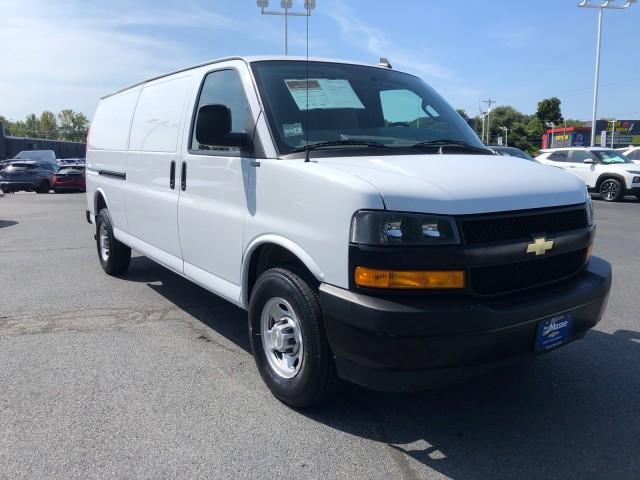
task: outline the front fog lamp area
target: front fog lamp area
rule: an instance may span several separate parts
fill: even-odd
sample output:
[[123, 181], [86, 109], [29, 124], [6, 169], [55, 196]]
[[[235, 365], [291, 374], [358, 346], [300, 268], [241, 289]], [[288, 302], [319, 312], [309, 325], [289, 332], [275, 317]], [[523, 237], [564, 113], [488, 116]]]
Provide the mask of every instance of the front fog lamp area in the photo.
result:
[[452, 217], [385, 212], [362, 211], [354, 215], [351, 228], [351, 242], [356, 244], [377, 245], [388, 245], [409, 246], [446, 245], [459, 244], [460, 242], [455, 222]]

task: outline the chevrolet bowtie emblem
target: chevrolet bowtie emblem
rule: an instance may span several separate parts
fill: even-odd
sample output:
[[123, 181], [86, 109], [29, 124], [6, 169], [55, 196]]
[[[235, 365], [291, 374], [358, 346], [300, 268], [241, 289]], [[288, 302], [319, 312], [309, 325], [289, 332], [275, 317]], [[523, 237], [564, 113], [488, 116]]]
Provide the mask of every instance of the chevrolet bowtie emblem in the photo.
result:
[[552, 249], [554, 245], [554, 241], [551, 240], [547, 241], [545, 237], [534, 238], [534, 242], [527, 245], [527, 253], [535, 253], [536, 256], [545, 255], [547, 251]]

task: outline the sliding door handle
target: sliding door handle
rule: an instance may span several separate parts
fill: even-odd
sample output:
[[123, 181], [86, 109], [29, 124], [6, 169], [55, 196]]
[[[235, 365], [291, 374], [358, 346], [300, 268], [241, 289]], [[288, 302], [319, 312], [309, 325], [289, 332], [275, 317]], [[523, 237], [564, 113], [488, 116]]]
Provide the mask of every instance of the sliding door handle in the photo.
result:
[[170, 166], [170, 173], [169, 184], [171, 189], [175, 189], [175, 176], [176, 164], [175, 160], [172, 160]]
[[186, 162], [183, 161], [181, 167], [181, 190], [184, 191], [186, 190], [186, 183], [187, 167]]

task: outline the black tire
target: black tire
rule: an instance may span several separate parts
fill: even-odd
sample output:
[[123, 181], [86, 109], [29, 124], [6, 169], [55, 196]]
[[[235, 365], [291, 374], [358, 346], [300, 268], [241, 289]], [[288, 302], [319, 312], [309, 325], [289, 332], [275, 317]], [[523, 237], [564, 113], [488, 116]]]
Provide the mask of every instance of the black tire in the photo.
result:
[[640, 199], [640, 195], [636, 195], [636, 197], [639, 201]]
[[[258, 279], [252, 292], [249, 307], [249, 326], [251, 346], [257, 367], [264, 381], [275, 397], [287, 405], [298, 408], [309, 407], [322, 403], [331, 398], [337, 389], [338, 381], [333, 356], [326, 337], [318, 294], [300, 276], [285, 269], [274, 268], [266, 271]], [[293, 309], [300, 328], [303, 348], [302, 359], [298, 372], [291, 378], [284, 378], [271, 366], [264, 348], [261, 332], [261, 318], [268, 301], [277, 297], [284, 299]]]
[[50, 184], [47, 180], [43, 180], [39, 185], [37, 189], [36, 188], [36, 192], [40, 194], [44, 194], [49, 193], [50, 189]]
[[[112, 222], [107, 208], [101, 210], [96, 217], [96, 242], [99, 260], [104, 271], [110, 275], [118, 275], [124, 273], [129, 267], [131, 256], [131, 249], [127, 246], [117, 240], [114, 236]], [[108, 253], [103, 255], [101, 232], [104, 225], [106, 236], [108, 243]]]
[[610, 177], [602, 180], [599, 186], [598, 191], [602, 199], [608, 202], [613, 202], [621, 200], [624, 196], [624, 188], [622, 184], [618, 179]]

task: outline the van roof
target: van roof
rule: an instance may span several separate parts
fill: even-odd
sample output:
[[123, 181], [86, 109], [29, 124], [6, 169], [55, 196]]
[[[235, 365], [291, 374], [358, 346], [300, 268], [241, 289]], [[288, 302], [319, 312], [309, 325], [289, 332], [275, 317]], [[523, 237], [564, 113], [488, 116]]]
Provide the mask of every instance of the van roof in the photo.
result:
[[265, 55], [261, 56], [231, 56], [219, 58], [176, 70], [138, 82], [101, 97], [103, 99], [121, 93], [130, 89], [158, 79], [205, 66], [232, 60], [244, 61], [246, 63], [251, 63], [263, 61], [280, 61], [280, 60], [305, 62], [306, 61], [338, 63], [373, 67], [388, 70], [388, 67], [381, 66], [376, 64], [369, 64], [341, 59], [337, 59], [316, 57], [293, 56], [275, 55]]

